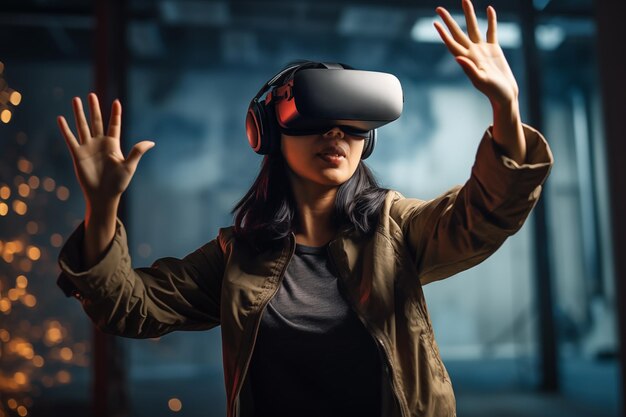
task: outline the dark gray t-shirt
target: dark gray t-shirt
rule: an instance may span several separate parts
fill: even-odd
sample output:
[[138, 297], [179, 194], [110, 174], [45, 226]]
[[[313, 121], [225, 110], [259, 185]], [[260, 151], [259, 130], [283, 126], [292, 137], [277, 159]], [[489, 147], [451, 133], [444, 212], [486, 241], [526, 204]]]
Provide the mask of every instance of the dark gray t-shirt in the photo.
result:
[[308, 417], [356, 416], [363, 417], [380, 417], [380, 360], [375, 342], [341, 294], [334, 268], [328, 257], [328, 246], [314, 247], [297, 244], [295, 254], [287, 268], [280, 288], [263, 313], [250, 367], [250, 380], [254, 401], [255, 417]]

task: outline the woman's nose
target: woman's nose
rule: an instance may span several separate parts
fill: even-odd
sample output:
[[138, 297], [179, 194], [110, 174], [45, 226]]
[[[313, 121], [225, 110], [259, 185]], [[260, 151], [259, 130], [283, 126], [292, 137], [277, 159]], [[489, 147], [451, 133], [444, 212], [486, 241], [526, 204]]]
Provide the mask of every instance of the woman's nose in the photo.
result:
[[332, 128], [325, 133], [324, 136], [337, 136], [342, 137], [344, 136], [344, 132], [337, 126], [336, 126]]

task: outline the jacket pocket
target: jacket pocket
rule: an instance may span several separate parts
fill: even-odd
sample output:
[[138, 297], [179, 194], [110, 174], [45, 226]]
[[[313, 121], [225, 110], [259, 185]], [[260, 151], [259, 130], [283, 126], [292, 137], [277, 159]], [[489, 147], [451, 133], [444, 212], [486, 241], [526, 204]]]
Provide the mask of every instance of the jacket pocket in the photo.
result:
[[415, 299], [407, 300], [405, 306], [405, 313], [408, 325], [410, 330], [415, 337], [419, 337], [419, 342], [422, 346], [422, 351], [426, 352], [428, 365], [431, 370], [432, 375], [442, 381], [448, 381], [449, 377], [441, 359], [438, 347], [434, 338], [434, 334], [430, 319], [425, 303], [422, 290], [419, 287], [419, 294]]

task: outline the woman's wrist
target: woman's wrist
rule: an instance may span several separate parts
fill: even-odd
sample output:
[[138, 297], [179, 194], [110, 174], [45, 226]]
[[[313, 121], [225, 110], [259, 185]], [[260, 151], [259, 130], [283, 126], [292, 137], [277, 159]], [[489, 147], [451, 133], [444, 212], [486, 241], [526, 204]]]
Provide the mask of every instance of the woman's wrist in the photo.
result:
[[505, 102], [496, 103], [492, 102], [493, 114], [493, 129], [492, 133], [494, 139], [507, 156], [514, 160], [519, 164], [523, 164], [526, 159], [526, 146], [521, 119], [519, 111], [519, 104], [517, 100], [509, 100]]
[[119, 199], [115, 199], [100, 202], [88, 201], [85, 217], [84, 252], [84, 267], [87, 269], [94, 265], [108, 247], [114, 237]]

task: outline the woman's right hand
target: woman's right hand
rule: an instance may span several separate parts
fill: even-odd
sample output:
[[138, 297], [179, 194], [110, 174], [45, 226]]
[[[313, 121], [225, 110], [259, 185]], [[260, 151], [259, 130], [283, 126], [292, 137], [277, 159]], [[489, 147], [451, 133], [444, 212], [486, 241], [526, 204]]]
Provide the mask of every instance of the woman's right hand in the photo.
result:
[[91, 93], [88, 98], [90, 110], [91, 127], [87, 122], [80, 97], [75, 97], [72, 101], [79, 141], [75, 137], [63, 116], [57, 118], [58, 123], [72, 156], [76, 174], [88, 205], [94, 206], [105, 205], [118, 201], [121, 195], [128, 186], [142, 155], [156, 144], [151, 141], [143, 141], [134, 145], [126, 159], [123, 155], [120, 144], [121, 118], [121, 104], [118, 99], [113, 102], [108, 128], [105, 135], [100, 108], [96, 94]]

